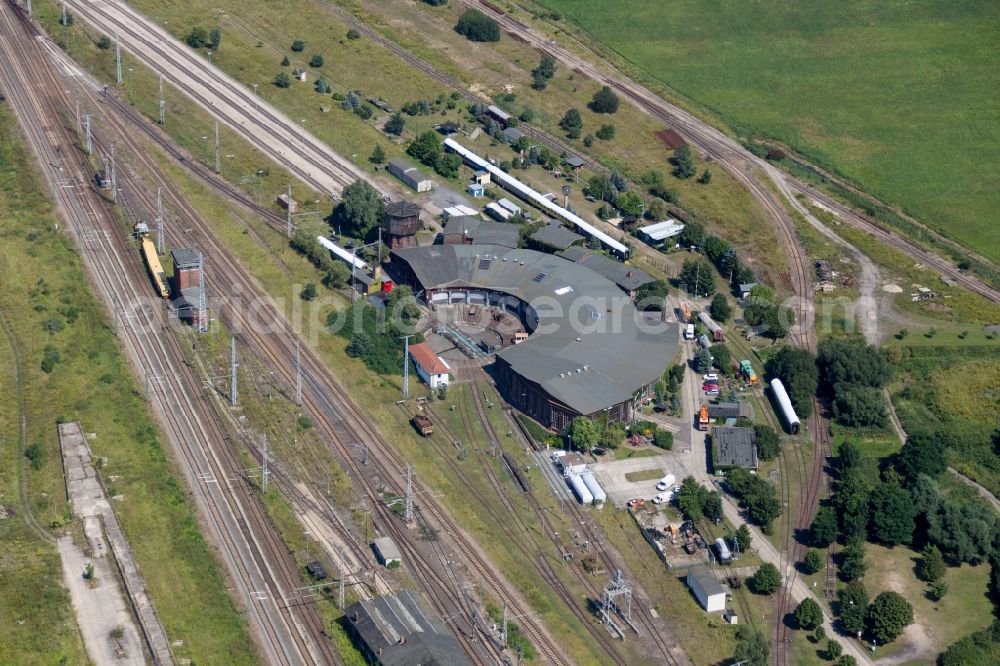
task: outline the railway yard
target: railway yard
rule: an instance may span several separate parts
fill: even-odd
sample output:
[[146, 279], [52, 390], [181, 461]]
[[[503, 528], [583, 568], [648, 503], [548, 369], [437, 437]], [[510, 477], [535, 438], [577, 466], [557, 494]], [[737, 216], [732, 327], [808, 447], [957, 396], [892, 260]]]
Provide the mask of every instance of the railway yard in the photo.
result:
[[[817, 624], [855, 664], [881, 664], [865, 641], [843, 632], [835, 602], [843, 543], [824, 544], [820, 570], [804, 571], [816, 511], [838, 491], [837, 455], [844, 440], [830, 401], [813, 390], [810, 415], [800, 421], [769, 363], [782, 348], [822, 355], [814, 256], [804, 246], [803, 227], [858, 265], [856, 317], [860, 342], [877, 346], [885, 335], [876, 310], [881, 267], [816, 216], [820, 209], [992, 304], [1000, 303], [1000, 291], [975, 275], [748, 152], [739, 142], [582, 50], [576, 42], [561, 44], [487, 0], [455, 0], [481, 12], [519, 43], [592, 83], [607, 86], [643, 113], [678, 131], [706, 162], [721, 168], [752, 198], [773, 227], [788, 265], [774, 286], [794, 320], [785, 337], [765, 343], [743, 319], [752, 298], [725, 298], [741, 307], [734, 321], [702, 330], [727, 346], [723, 387], [699, 366], [712, 344], [681, 336], [694, 308], [705, 318], [717, 302], [665, 286], [689, 251], [650, 246], [605, 220], [577, 211], [508, 177], [473, 139], [445, 140], [441, 152], [460, 157], [460, 175], [440, 185], [453, 202], [465, 174], [485, 175], [535, 211], [586, 236], [580, 255], [597, 254], [615, 269], [525, 247], [525, 242], [449, 240], [446, 213], [441, 237], [396, 237], [380, 200], [378, 232], [345, 242], [333, 215], [287, 213], [221, 170], [218, 124], [261, 158], [333, 207], [360, 181], [386, 202], [414, 198], [399, 182], [328, 145], [279, 108], [172, 36], [163, 25], [129, 4], [99, 0], [64, 0], [62, 10], [101, 34], [151, 76], [163, 79], [216, 123], [215, 169], [207, 149], [200, 160], [135, 105], [118, 65], [117, 85], [76, 62], [47, 35], [28, 2], [0, 2], [0, 100], [16, 117], [38, 173], [61, 221], [57, 232], [70, 238], [128, 363], [135, 393], [145, 399], [251, 643], [239, 648], [254, 661], [271, 664], [439, 663], [452, 648], [474, 664], [577, 664], [821, 663], [795, 623], [803, 601], [819, 603]], [[778, 517], [762, 525], [727, 482], [715, 439], [722, 425], [745, 431], [761, 426], [779, 438], [776, 456], [746, 466], [774, 490]], [[138, 556], [123, 587], [139, 623], [155, 618], [155, 637], [127, 625], [125, 642], [142, 646], [145, 663], [190, 663], [168, 619], [155, 616], [156, 597], [140, 584], [143, 562]], [[315, 5], [403, 63], [475, 106], [490, 101], [340, 4], [316, 0]], [[389, 620], [372, 611], [386, 644], [378, 647], [354, 606], [406, 593], [442, 633], [432, 642], [407, 610]], [[206, 202], [231, 214], [259, 258], [283, 271], [295, 293], [283, 293], [223, 235]], [[300, 285], [280, 254], [304, 236], [329, 248], [293, 269], [315, 280]], [[718, 515], [690, 514], [677, 497], [683, 488], [719, 497]], [[665, 287], [657, 308], [638, 309], [633, 270]], [[704, 566], [722, 593], [723, 616], [711, 609], [690, 580]], [[729, 401], [750, 405], [754, 416], [700, 422], [699, 411]], [[525, 135], [559, 155], [579, 153], [566, 139], [524, 123]], [[763, 564], [776, 566], [780, 580], [770, 597], [742, 582]], [[713, 545], [735, 543], [738, 528], [753, 542], [740, 559]], [[330, 260], [350, 265], [342, 284], [316, 269]], [[741, 662], [747, 628], [768, 648]], [[86, 633], [82, 642], [94, 663], [107, 661], [97, 637]], [[441, 201], [422, 197], [417, 222], [425, 227]], [[342, 313], [355, 314], [353, 336], [333, 329]], [[592, 174], [619, 174], [586, 155], [580, 162]], [[374, 353], [391, 354], [392, 371], [368, 365]], [[54, 544], [57, 529], [36, 524], [33, 531]], [[413, 314], [391, 312], [395, 290]], [[373, 337], [362, 327], [370, 314], [383, 326]], [[74, 609], [88, 586], [71, 585]], [[432, 361], [409, 349], [419, 341]]]

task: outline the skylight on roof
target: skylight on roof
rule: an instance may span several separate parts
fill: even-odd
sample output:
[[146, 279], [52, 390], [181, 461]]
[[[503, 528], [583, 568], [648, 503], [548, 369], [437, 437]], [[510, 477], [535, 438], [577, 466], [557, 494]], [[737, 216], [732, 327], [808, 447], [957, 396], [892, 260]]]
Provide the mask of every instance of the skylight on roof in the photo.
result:
[[570, 286], [564, 286], [554, 290], [556, 295], [563, 295], [572, 292], [573, 288]]

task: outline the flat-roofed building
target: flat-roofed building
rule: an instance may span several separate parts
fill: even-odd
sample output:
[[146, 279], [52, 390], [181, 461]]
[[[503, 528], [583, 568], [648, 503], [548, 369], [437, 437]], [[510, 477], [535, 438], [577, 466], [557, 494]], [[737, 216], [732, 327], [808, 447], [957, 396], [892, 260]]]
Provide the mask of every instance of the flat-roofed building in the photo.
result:
[[715, 468], [738, 467], [749, 469], [757, 469], [758, 461], [754, 428], [721, 426], [713, 429], [712, 436], [713, 459]]

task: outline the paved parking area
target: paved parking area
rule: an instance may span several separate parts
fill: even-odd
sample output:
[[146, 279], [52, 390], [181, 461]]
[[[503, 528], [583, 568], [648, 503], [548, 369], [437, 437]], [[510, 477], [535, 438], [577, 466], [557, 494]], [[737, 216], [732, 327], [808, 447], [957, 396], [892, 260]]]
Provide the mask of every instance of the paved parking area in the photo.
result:
[[[590, 468], [614, 505], [620, 508], [626, 506], [630, 499], [640, 497], [650, 500], [658, 494], [655, 488], [658, 479], [668, 474], [674, 474], [678, 484], [682, 477], [678, 466], [670, 455], [662, 454], [660, 455], [591, 464]], [[658, 470], [658, 475], [656, 479], [638, 482], [629, 481], [625, 475], [635, 472], [641, 472], [648, 470]]]

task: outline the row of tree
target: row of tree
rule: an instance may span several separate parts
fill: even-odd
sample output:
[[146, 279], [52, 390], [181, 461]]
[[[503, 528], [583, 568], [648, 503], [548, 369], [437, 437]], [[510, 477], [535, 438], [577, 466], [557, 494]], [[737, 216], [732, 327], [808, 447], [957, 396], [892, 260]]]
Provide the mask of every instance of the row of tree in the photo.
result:
[[891, 368], [884, 353], [875, 347], [838, 339], [829, 338], [819, 343], [817, 361], [823, 394], [829, 399], [832, 411], [838, 422], [850, 427], [885, 429], [887, 422], [887, 408], [882, 389], [891, 378]]
[[765, 534], [770, 534], [773, 526], [773, 521], [781, 515], [781, 504], [778, 498], [774, 485], [742, 468], [734, 468], [727, 474], [726, 483], [731, 492], [739, 499], [740, 505], [746, 509], [748, 519], [753, 523], [759, 525]]

